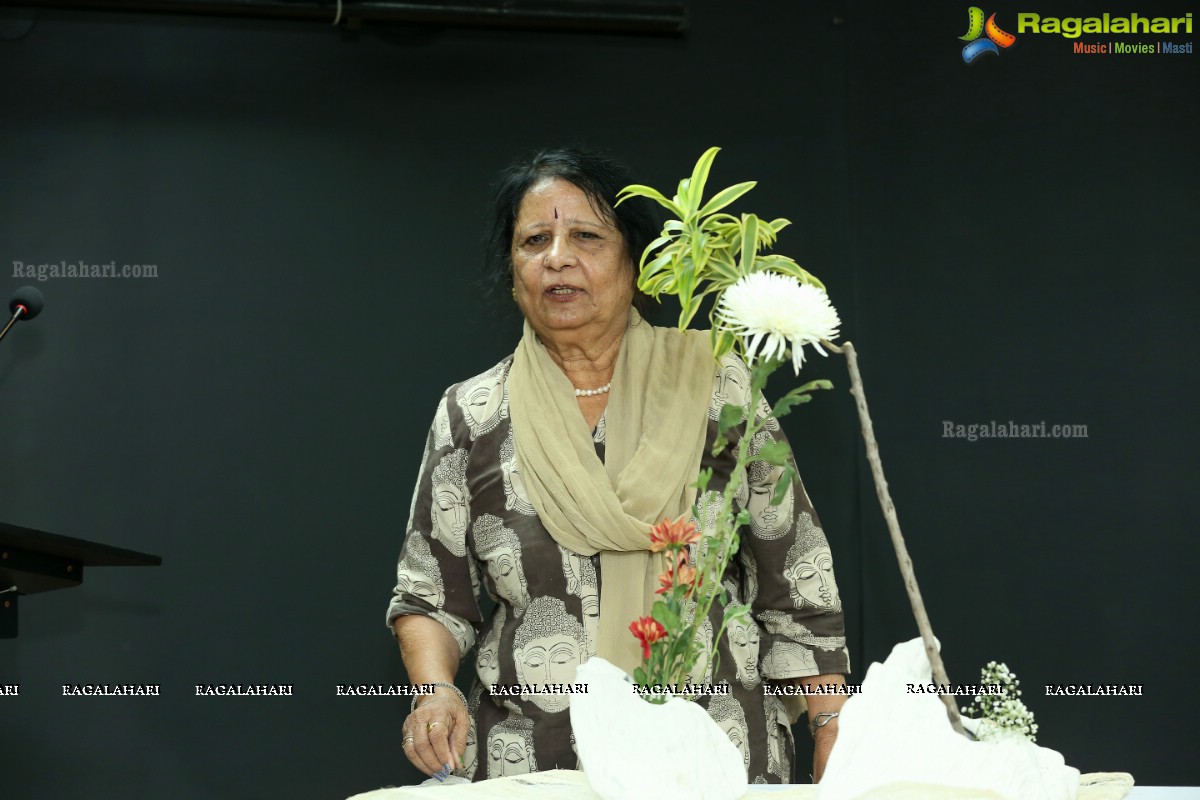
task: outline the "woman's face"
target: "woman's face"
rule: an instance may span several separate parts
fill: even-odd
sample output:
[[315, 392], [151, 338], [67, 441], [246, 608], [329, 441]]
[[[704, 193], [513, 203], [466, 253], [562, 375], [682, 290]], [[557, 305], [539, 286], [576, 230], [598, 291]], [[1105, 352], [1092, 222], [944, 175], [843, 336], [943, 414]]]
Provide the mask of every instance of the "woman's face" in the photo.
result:
[[583, 191], [569, 182], [555, 178], [536, 183], [523, 198], [514, 227], [512, 250], [514, 293], [518, 305], [540, 338], [548, 344], [587, 344], [625, 327], [633, 295], [631, 260], [620, 232], [592, 207]]

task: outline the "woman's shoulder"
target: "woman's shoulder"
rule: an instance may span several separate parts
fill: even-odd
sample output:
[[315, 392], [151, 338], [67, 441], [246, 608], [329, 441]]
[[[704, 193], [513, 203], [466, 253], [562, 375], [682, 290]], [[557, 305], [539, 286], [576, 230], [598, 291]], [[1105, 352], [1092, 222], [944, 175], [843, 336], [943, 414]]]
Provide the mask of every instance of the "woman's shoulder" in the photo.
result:
[[444, 392], [439, 407], [439, 414], [445, 413], [451, 426], [462, 431], [470, 442], [500, 427], [508, 418], [508, 399], [507, 378], [512, 362], [511, 354], [490, 368], [467, 379], [451, 385]]
[[461, 395], [468, 394], [474, 389], [484, 384], [497, 383], [503, 385], [506, 381], [508, 372], [513, 360], [513, 354], [509, 354], [496, 364], [477, 374], [452, 384], [443, 392], [443, 396], [455, 401]]

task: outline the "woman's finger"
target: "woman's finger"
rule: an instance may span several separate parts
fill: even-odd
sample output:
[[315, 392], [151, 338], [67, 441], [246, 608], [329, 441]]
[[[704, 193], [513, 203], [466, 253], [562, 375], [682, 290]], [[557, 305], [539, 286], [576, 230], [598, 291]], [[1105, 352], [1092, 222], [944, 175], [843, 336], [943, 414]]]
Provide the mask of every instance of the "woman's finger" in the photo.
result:
[[465, 766], [462, 761], [462, 756], [465, 752], [471, 724], [471, 720], [465, 709], [458, 709], [455, 713], [450, 740], [453, 757], [452, 767], [456, 770]]
[[436, 771], [444, 770], [447, 774], [454, 769], [457, 760], [451, 748], [449, 739], [450, 731], [449, 724], [441, 720], [432, 720], [428, 726], [428, 733], [434, 756], [437, 761]]
[[429, 776], [433, 776], [442, 770], [442, 765], [434, 751], [434, 746], [429, 737], [429, 731], [423, 728], [414, 733], [414, 752], [415, 758], [410, 758], [416, 767]]
[[426, 715], [413, 712], [405, 722], [405, 732], [402, 741], [402, 748], [406, 756], [415, 767], [428, 776], [432, 776], [440, 769], [440, 765], [435, 766], [437, 760], [433, 753], [432, 747], [429, 741], [427, 726]]

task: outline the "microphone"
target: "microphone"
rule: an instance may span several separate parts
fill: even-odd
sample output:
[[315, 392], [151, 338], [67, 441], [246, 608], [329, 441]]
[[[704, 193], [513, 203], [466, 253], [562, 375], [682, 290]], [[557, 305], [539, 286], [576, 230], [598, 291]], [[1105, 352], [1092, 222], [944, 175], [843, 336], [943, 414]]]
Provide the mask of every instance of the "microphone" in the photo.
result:
[[25, 286], [18, 288], [9, 304], [9, 309], [13, 316], [11, 318], [0, 332], [0, 340], [2, 340], [12, 326], [20, 319], [31, 320], [41, 312], [44, 306], [44, 298], [40, 290], [32, 286]]

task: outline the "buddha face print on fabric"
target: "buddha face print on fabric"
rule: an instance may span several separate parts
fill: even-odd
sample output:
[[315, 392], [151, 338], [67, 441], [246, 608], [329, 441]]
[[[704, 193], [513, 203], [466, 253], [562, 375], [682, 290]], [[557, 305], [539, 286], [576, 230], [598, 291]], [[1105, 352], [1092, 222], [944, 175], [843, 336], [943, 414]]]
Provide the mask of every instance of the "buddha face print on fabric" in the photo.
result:
[[504, 604], [498, 604], [495, 609], [492, 624], [480, 642], [476, 657], [476, 670], [480, 679], [481, 685], [489, 687], [498, 683], [500, 679], [500, 641], [506, 617], [506, 612]]
[[727, 403], [744, 408], [750, 397], [751, 383], [750, 372], [740, 358], [722, 358], [718, 364], [714, 381], [713, 399], [709, 408], [709, 417], [714, 421], [718, 419], [722, 407]]
[[[748, 496], [746, 506], [750, 516], [750, 526], [753, 534], [762, 540], [775, 540], [787, 534], [791, 528], [794, 503], [794, 492], [790, 481], [778, 505], [771, 502], [778, 482], [784, 476], [785, 468], [762, 461], [757, 461], [749, 465], [747, 472]], [[750, 451], [755, 455], [767, 443], [773, 440], [769, 433], [762, 431], [755, 435]]]
[[534, 749], [532, 728], [533, 720], [516, 714], [510, 711], [508, 717], [495, 725], [489, 733], [487, 745], [487, 777], [491, 779], [514, 775], [528, 774], [537, 770]]
[[785, 559], [784, 574], [789, 583], [789, 588], [794, 606], [798, 609], [809, 608], [836, 610], [841, 608], [839, 593], [834, 576], [831, 552], [823, 532], [816, 526], [808, 513], [802, 511], [796, 520], [796, 538]]
[[727, 631], [729, 648], [736, 665], [736, 677], [743, 687], [750, 689], [760, 682], [758, 668], [760, 633], [757, 623], [750, 617], [735, 620], [729, 624]]
[[397, 570], [397, 586], [399, 590], [406, 592], [427, 603], [434, 609], [440, 608], [444, 602], [444, 589], [438, 561], [433, 557], [427, 541], [419, 535], [409, 535], [405, 541]]
[[[584, 631], [578, 620], [568, 612], [564, 603], [557, 598], [539, 597], [532, 602], [517, 628], [513, 641], [514, 655], [518, 684], [538, 686], [572, 684], [578, 667], [585, 658]], [[570, 694], [555, 694], [527, 693], [522, 696], [544, 711], [554, 712], [567, 710]]]
[[528, 586], [522, 567], [521, 547], [519, 538], [515, 532], [505, 526], [500, 518], [489, 514], [482, 514], [474, 525], [474, 538], [478, 555], [484, 562], [497, 594], [510, 603], [518, 614], [522, 613], [529, 603]]
[[748, 767], [750, 760], [745, 714], [740, 704], [731, 697], [714, 695], [710, 699], [708, 708], [710, 716], [726, 734], [730, 740], [739, 750], [742, 754], [744, 765]]
[[505, 499], [505, 510], [514, 510], [522, 514], [531, 516], [536, 515], [536, 511], [527, 494], [515, 452], [512, 427], [501, 445], [500, 452], [500, 462]]
[[432, 536], [457, 557], [466, 556], [466, 533], [469, 516], [469, 497], [466, 480], [467, 450], [458, 449], [445, 454], [434, 467], [432, 473], [432, 506], [431, 510]]
[[494, 430], [507, 415], [508, 406], [506, 401], [507, 385], [504, 381], [504, 365], [500, 364], [492, 369], [460, 385], [456, 393], [455, 399], [460, 407], [472, 441]]

